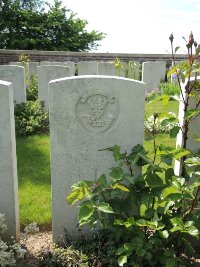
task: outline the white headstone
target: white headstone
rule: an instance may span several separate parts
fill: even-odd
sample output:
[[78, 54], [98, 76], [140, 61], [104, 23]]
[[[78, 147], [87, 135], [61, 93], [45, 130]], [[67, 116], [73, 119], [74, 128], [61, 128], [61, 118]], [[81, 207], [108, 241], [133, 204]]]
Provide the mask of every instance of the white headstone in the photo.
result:
[[57, 62], [53, 61], [55, 62], [45, 61], [41, 61], [40, 64], [40, 66], [49, 65], [55, 65], [66, 66], [70, 68], [70, 76], [74, 76], [75, 74], [75, 63], [71, 61]]
[[[187, 143], [187, 149], [191, 150], [192, 152], [196, 153], [200, 151], [200, 142], [199, 142], [194, 139], [195, 137], [200, 138], [200, 116], [199, 116], [193, 120], [189, 125], [189, 131]], [[179, 123], [181, 127], [184, 125], [184, 120], [185, 114], [184, 109], [184, 105], [183, 101], [180, 101], [179, 108]], [[177, 134], [176, 147], [182, 148], [183, 146], [183, 135], [181, 130], [180, 129], [178, 136]], [[197, 104], [199, 100], [195, 98], [190, 97], [189, 105], [189, 109], [195, 109], [196, 105]], [[179, 95], [181, 100], [186, 97], [185, 88], [188, 82], [188, 78], [185, 82], [186, 83], [181, 83], [181, 91], [184, 93]], [[181, 166], [180, 161], [176, 160], [174, 169], [176, 175], [180, 175], [181, 171]], [[194, 81], [195, 79], [194, 77], [190, 77], [190, 82]], [[198, 76], [197, 79], [200, 83], [200, 76]]]
[[13, 85], [13, 98], [15, 103], [19, 104], [25, 102], [26, 102], [26, 94], [25, 75], [25, 71], [24, 67], [15, 65], [0, 65], [0, 79], [6, 81], [11, 82]]
[[165, 82], [166, 76], [166, 62], [164, 61], [156, 61], [156, 63], [160, 66], [158, 66], [160, 70], [160, 82]]
[[39, 62], [35, 62], [31, 61], [26, 63], [18, 62], [10, 62], [9, 65], [15, 65], [25, 67], [25, 69], [28, 75], [28, 77], [31, 77], [32, 75], [37, 76], [37, 67], [39, 66]]
[[32, 76], [37, 76], [37, 67], [39, 66], [39, 62], [29, 62], [29, 74], [30, 78]]
[[72, 61], [67, 61], [63, 63], [65, 64], [63, 65], [65, 65], [70, 68], [70, 76], [75, 76], [75, 63]]
[[109, 62], [102, 62], [98, 63], [98, 75], [116, 76], [117, 76], [117, 72], [114, 66], [114, 61], [113, 63]]
[[151, 92], [153, 89], [158, 87], [161, 80], [160, 77], [160, 72], [161, 74], [160, 68], [160, 64], [159, 64], [156, 62], [143, 62], [142, 65], [142, 80], [146, 85], [146, 90], [147, 92]]
[[65, 77], [69, 77], [70, 75], [70, 68], [66, 66], [54, 65], [42, 65], [44, 66], [40, 66], [37, 68], [38, 76], [38, 97], [40, 101], [44, 101], [44, 109], [47, 110], [48, 110], [48, 83], [52, 80]]
[[63, 62], [53, 61], [41, 61], [40, 64], [40, 66], [49, 65], [63, 65], [64, 63]]
[[88, 62], [86, 61], [82, 61], [77, 63], [78, 69], [78, 73], [79, 77], [81, 75], [97, 75], [98, 71], [98, 66], [96, 65], [98, 65], [97, 61], [92, 61]]
[[8, 239], [12, 236], [15, 238], [17, 238], [19, 234], [19, 222], [18, 199], [18, 186], [17, 175], [16, 152], [15, 130], [14, 117], [13, 92], [12, 84], [8, 82], [0, 81], [0, 138], [0, 213], [6, 214], [5, 215], [6, 222], [8, 229], [4, 237]]
[[[64, 236], [64, 228], [71, 235], [77, 235], [78, 231], [76, 218], [77, 210], [66, 203], [66, 198], [70, 191], [72, 184], [82, 179], [93, 179], [99, 176], [103, 173], [108, 173], [110, 168], [114, 165], [111, 153], [99, 150], [116, 145], [120, 145], [123, 151], [130, 152], [133, 146], [139, 144], [143, 144], [144, 122], [145, 87], [144, 83], [124, 78], [93, 75], [95, 76], [82, 76], [67, 78], [51, 81], [49, 85], [50, 128], [51, 148], [51, 178], [52, 184], [53, 242], [58, 241], [60, 235]], [[138, 173], [142, 170], [139, 167], [134, 170]]]

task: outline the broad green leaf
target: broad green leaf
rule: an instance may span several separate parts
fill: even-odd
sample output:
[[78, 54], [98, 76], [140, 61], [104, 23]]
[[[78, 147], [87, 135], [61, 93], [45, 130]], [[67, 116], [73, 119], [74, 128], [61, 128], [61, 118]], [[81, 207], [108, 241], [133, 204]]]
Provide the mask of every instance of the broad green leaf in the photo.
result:
[[150, 187], [155, 188], [163, 186], [163, 182], [162, 178], [155, 173], [150, 173], [148, 174], [147, 172], [147, 176], [146, 179], [145, 179], [147, 183]]
[[184, 225], [183, 220], [179, 217], [175, 217], [171, 219], [170, 220], [174, 227], [175, 226], [180, 226], [184, 227]]
[[175, 127], [171, 128], [170, 133], [170, 138], [175, 138], [179, 132], [180, 128], [179, 126], [173, 126]]
[[118, 250], [117, 248], [116, 255], [120, 255], [127, 251], [127, 249], [123, 246], [125, 245], [121, 246]]
[[67, 204], [73, 205], [77, 202], [83, 199], [84, 195], [82, 189], [83, 188], [79, 188], [75, 190], [74, 190], [67, 196], [66, 201], [69, 203]]
[[112, 188], [117, 188], [121, 190], [122, 191], [126, 192], [130, 192], [130, 190], [124, 185], [119, 183], [115, 183], [117, 184], [112, 185]]
[[184, 118], [187, 119], [188, 119], [194, 116], [198, 116], [200, 114], [200, 110], [191, 109], [186, 112], [185, 113]]
[[117, 219], [114, 221], [114, 225], [124, 225], [124, 221], [120, 219]]
[[123, 173], [123, 178], [129, 182], [129, 183], [134, 185], [135, 184], [135, 180], [134, 177], [127, 173], [125, 173], [124, 175]]
[[117, 161], [123, 158], [121, 153], [120, 150], [120, 146], [114, 145], [113, 150], [113, 156], [115, 160], [116, 161]]
[[114, 212], [111, 206], [107, 203], [103, 202], [104, 203], [101, 203], [97, 205], [96, 206], [97, 209], [105, 213], [114, 213]]
[[134, 217], [129, 217], [125, 223], [124, 224], [126, 228], [128, 228], [134, 225], [135, 225], [135, 221]]
[[111, 169], [110, 175], [111, 179], [115, 181], [120, 180], [123, 178], [123, 170], [119, 167], [115, 167]]
[[171, 207], [174, 205], [174, 201], [167, 201], [164, 207], [164, 214], [166, 214], [170, 208]]
[[144, 147], [141, 145], [140, 144], [136, 145], [134, 148], [133, 146], [132, 152], [128, 155], [128, 159], [134, 164], [138, 164], [140, 160], [142, 154], [144, 156], [146, 153]]
[[127, 264], [127, 256], [125, 255], [123, 255], [119, 257], [118, 262], [119, 266], [123, 266], [126, 262]]
[[166, 230], [162, 231], [159, 231], [159, 234], [162, 238], [167, 239], [169, 236], [169, 232]]
[[181, 149], [177, 150], [174, 154], [175, 154], [174, 158], [177, 159], [179, 159], [185, 156], [190, 154], [190, 151], [186, 149]]
[[146, 226], [153, 230], [157, 230], [162, 229], [166, 226], [165, 225], [156, 221], [149, 221], [142, 219], [140, 219], [136, 221], [136, 224], [139, 226], [145, 227]]
[[164, 105], [165, 107], [168, 103], [170, 99], [170, 96], [167, 95], [163, 95], [162, 100], [163, 107]]
[[94, 209], [92, 205], [84, 205], [86, 206], [81, 206], [79, 212], [79, 222], [86, 221], [93, 215], [94, 211]]
[[147, 208], [145, 204], [141, 204], [140, 209], [140, 216], [143, 217], [145, 216], [145, 211], [146, 213]]
[[105, 174], [103, 174], [98, 178], [97, 182], [102, 186], [105, 187], [107, 184], [107, 182]]
[[173, 176], [174, 176], [174, 169], [172, 168], [168, 168], [165, 172], [165, 181], [168, 182], [166, 181], [171, 181]]
[[148, 219], [152, 218], [155, 214], [155, 210], [152, 208], [150, 208], [146, 210], [145, 213], [145, 217]]
[[164, 199], [169, 195], [179, 193], [181, 193], [180, 189], [178, 188], [174, 185], [170, 186], [164, 189], [163, 191], [162, 198]]
[[166, 259], [165, 264], [166, 267], [177, 267], [177, 264], [175, 258], [168, 258], [170, 259]]
[[182, 83], [185, 83], [185, 77], [186, 77], [184, 73], [182, 72], [180, 73], [181, 77]]
[[167, 73], [167, 78], [170, 78], [173, 73], [177, 73], [176, 72], [177, 67], [175, 66], [173, 66]]
[[140, 248], [139, 248], [136, 253], [138, 253], [136, 254], [140, 257], [143, 257], [146, 253], [146, 251], [144, 249]]

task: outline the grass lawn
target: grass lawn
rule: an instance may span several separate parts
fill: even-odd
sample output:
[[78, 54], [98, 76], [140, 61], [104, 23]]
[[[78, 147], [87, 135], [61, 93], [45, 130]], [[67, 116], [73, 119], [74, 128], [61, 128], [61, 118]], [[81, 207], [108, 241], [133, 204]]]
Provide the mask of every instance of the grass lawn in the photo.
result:
[[[18, 167], [19, 189], [19, 197], [20, 221], [22, 226], [29, 224], [27, 223], [36, 222], [42, 226], [47, 227], [51, 225], [51, 196], [50, 173], [50, 141], [48, 135], [41, 135], [39, 136], [21, 137], [17, 137], [17, 157]], [[146, 115], [147, 117], [156, 112], [167, 112], [172, 111], [176, 113], [178, 112], [178, 103], [171, 100], [167, 106], [163, 107], [161, 102], [156, 102], [146, 105]], [[158, 134], [157, 144], [171, 145], [175, 145], [175, 139], [170, 139], [167, 134]], [[145, 139], [144, 145], [147, 150], [152, 151], [152, 142]]]
[[51, 196], [50, 173], [50, 152], [49, 135], [40, 135], [42, 136], [18, 137], [17, 140], [17, 156], [18, 168], [19, 190], [19, 199], [20, 219], [21, 225], [25, 225], [34, 221], [45, 226], [50, 225], [51, 221]]

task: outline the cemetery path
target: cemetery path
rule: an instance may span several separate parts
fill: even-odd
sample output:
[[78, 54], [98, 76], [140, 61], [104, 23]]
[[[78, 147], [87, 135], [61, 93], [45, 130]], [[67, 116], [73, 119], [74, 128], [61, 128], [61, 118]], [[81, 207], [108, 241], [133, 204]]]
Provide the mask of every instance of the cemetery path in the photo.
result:
[[[44, 253], [44, 254], [48, 255], [48, 251], [50, 251], [52, 246], [52, 231], [43, 231], [45, 232], [41, 232], [31, 235], [26, 239], [22, 238], [20, 242], [22, 246], [26, 248], [28, 252], [25, 259], [21, 262], [20, 263], [20, 267], [37, 267], [42, 265], [39, 265], [39, 256]], [[200, 257], [198, 257], [198, 258], [194, 260], [191, 266], [196, 267], [200, 267]]]
[[44, 231], [46, 232], [41, 232], [28, 236], [28, 238], [24, 240], [23, 237], [20, 242], [22, 246], [26, 248], [28, 253], [27, 254], [25, 258], [22, 262], [22, 266], [37, 267], [38, 265], [38, 258], [40, 255], [40, 254], [44, 252], [49, 253], [47, 252], [51, 249], [52, 241], [52, 232], [50, 231]]

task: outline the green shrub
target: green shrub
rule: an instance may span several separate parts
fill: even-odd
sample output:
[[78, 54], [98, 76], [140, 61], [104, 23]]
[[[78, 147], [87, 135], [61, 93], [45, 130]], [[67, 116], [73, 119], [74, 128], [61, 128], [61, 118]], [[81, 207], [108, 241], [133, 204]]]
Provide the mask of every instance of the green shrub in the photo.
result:
[[69, 267], [67, 266], [76, 267], [112, 267], [117, 266], [117, 260], [115, 257], [116, 245], [111, 243], [107, 237], [108, 232], [102, 231], [103, 232], [94, 233], [89, 239], [81, 236], [75, 240], [67, 234], [64, 244], [60, 242], [58, 246], [54, 244], [50, 250], [41, 252], [39, 256], [39, 265], [37, 266], [44, 267]]
[[31, 75], [30, 79], [27, 82], [27, 100], [30, 101], [34, 101], [38, 99], [38, 78], [36, 76], [32, 75]]
[[46, 267], [69, 267], [67, 266], [74, 267], [89, 267], [88, 263], [88, 259], [87, 255], [76, 249], [72, 246], [64, 247], [60, 247], [56, 245], [54, 245], [51, 250], [47, 253], [49, 254], [42, 253], [40, 256], [40, 261], [39, 266]]
[[[80, 200], [78, 217], [80, 226], [87, 224], [92, 230], [98, 226], [106, 230], [110, 245], [114, 248], [113, 256], [117, 258], [119, 266], [136, 266], [140, 267], [145, 266], [187, 266], [183, 255], [192, 256], [196, 255], [188, 236], [199, 237], [199, 212], [194, 209], [197, 204], [195, 198], [196, 190], [199, 186], [199, 182], [189, 185], [185, 178], [175, 176], [171, 163], [173, 158], [179, 159], [183, 155], [189, 153], [188, 151], [160, 145], [154, 153], [159, 155], [159, 159], [166, 167], [155, 164], [155, 160], [148, 159], [148, 154], [141, 145], [137, 145], [132, 150], [130, 154], [122, 153], [119, 146], [111, 147], [105, 150], [113, 151], [113, 157], [118, 164], [110, 169], [109, 178], [104, 173], [98, 178], [93, 181], [85, 180], [80, 181], [72, 186], [72, 191], [67, 198], [68, 203], [73, 204]], [[137, 176], [134, 172], [134, 165], [142, 166], [147, 165], [146, 172]]]
[[49, 127], [48, 118], [48, 113], [44, 112], [42, 108], [41, 102], [39, 100], [35, 101], [27, 101], [26, 103], [18, 104], [15, 107], [15, 114], [16, 134], [19, 135], [24, 135], [24, 136], [46, 132], [47, 132]]
[[180, 93], [180, 89], [178, 84], [176, 83], [160, 83], [159, 87], [161, 92], [164, 94], [173, 96], [178, 95], [179, 97]]

